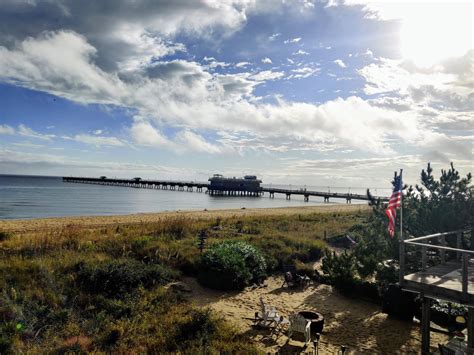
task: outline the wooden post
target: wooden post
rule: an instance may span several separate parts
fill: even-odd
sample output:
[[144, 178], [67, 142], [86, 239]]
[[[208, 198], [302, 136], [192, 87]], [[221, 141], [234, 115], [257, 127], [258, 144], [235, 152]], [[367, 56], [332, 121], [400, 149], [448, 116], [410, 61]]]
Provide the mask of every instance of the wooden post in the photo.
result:
[[427, 267], [427, 248], [428, 247], [424, 246], [422, 248], [422, 271], [426, 271]]
[[399, 239], [399, 285], [402, 286], [403, 284], [405, 272], [405, 244], [403, 240], [401, 239]]
[[468, 309], [468, 317], [467, 322], [468, 322], [467, 326], [468, 334], [467, 342], [468, 352], [470, 354], [472, 354], [474, 350], [474, 308], [470, 307]]
[[422, 296], [422, 318], [421, 322], [422, 342], [422, 355], [426, 355], [430, 354], [430, 313], [431, 299], [424, 297], [424, 293]]
[[468, 286], [468, 266], [469, 254], [465, 253], [463, 253], [462, 256], [462, 288], [463, 298], [467, 298]]
[[[456, 246], [457, 249], [461, 249], [462, 247], [462, 232], [458, 232], [460, 233], [457, 233]], [[461, 252], [457, 252], [456, 255], [457, 260], [460, 260], [462, 255], [461, 256]]]
[[474, 250], [474, 228], [472, 231], [471, 229], [470, 236], [470, 249], [473, 250]]
[[[440, 250], [440, 255], [441, 263], [444, 264], [446, 263], [446, 251], [443, 249]], [[439, 241], [441, 246], [446, 246], [446, 240], [445, 236], [441, 236]]]

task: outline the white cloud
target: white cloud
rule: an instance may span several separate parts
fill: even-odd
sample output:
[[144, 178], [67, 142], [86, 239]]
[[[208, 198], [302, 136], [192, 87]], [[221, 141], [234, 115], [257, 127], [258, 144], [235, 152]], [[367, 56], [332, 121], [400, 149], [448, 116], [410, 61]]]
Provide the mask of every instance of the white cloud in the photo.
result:
[[91, 159], [83, 160], [72, 157], [68, 155], [59, 155], [39, 153], [16, 151], [4, 149], [0, 149], [0, 170], [16, 173], [41, 174], [48, 175], [53, 171], [57, 175], [84, 175], [89, 176], [93, 175], [98, 176], [102, 175], [115, 176], [127, 178], [138, 175], [151, 178], [176, 179], [197, 178], [202, 181], [206, 181], [213, 171], [185, 168], [179, 168], [155, 164], [142, 164], [134, 162], [120, 161], [108, 161]]
[[369, 95], [394, 92], [401, 95], [410, 97], [411, 100], [418, 103], [422, 103], [428, 106], [442, 105], [447, 109], [452, 109], [462, 111], [473, 110], [471, 85], [473, 72], [472, 65], [468, 64], [470, 60], [469, 53], [465, 56], [457, 60], [455, 65], [451, 66], [452, 61], [442, 63], [430, 69], [420, 68], [416, 66], [411, 62], [398, 60], [380, 59], [377, 63], [373, 63], [357, 71], [366, 81], [364, 92]]
[[249, 62], [240, 62], [236, 64], [235, 63], [235, 67], [240, 68], [245, 67], [251, 65], [251, 63]]
[[285, 44], [293, 43], [297, 43], [301, 41], [301, 37], [296, 37], [298, 38], [289, 39], [284, 41]]
[[335, 61], [334, 59], [334, 63], [338, 65], [338, 66], [342, 68], [346, 68], [347, 67], [345, 63], [340, 59], [336, 59]]
[[36, 144], [25, 142], [21, 142], [23, 143], [12, 143], [12, 145], [24, 148], [33, 149], [39, 149], [44, 147], [45, 146], [40, 144]]
[[185, 130], [178, 133], [175, 138], [176, 140], [176, 144], [178, 144], [185, 147], [189, 150], [195, 152], [215, 154], [216, 153], [222, 153], [222, 149], [217, 146], [208, 142], [201, 136], [188, 130]]
[[[142, 119], [133, 123], [130, 132], [133, 141], [140, 145], [170, 148], [177, 147], [180, 136], [191, 137], [196, 145], [204, 146], [203, 142], [218, 147], [207, 151], [227, 151], [225, 147], [195, 136], [199, 132], [227, 131], [245, 135], [248, 147], [258, 141], [261, 147], [267, 146], [274, 150], [305, 149], [356, 149], [377, 154], [393, 153], [393, 141], [411, 141], [414, 145], [427, 127], [420, 122], [420, 115], [416, 114], [408, 118], [381, 102], [370, 102], [357, 97], [332, 100], [320, 105], [300, 102], [288, 102], [276, 97], [276, 103], [264, 103], [252, 93], [259, 80], [274, 80], [283, 77], [284, 73], [267, 70], [257, 73], [219, 74], [211, 72], [203, 65], [187, 60], [156, 61], [149, 66], [126, 72], [105, 72], [92, 62], [95, 49], [80, 36], [68, 31], [30, 39], [11, 50], [1, 47], [0, 79], [14, 80], [15, 84], [65, 97], [78, 102], [95, 103], [111, 103], [136, 110]], [[360, 73], [367, 81], [367, 92], [378, 93], [405, 87], [406, 94], [410, 93], [410, 85], [393, 82], [393, 68], [399, 68], [401, 75], [397, 80], [406, 81], [414, 69], [394, 62], [380, 60], [377, 64], [361, 69]], [[77, 138], [88, 144], [118, 146], [125, 143], [117, 138], [92, 136], [103, 140], [92, 140], [91, 136], [82, 135]], [[294, 69], [291, 73], [296, 78], [317, 74], [319, 69], [306, 66]], [[171, 126], [182, 132], [192, 132], [178, 134], [174, 137], [167, 137], [153, 127]], [[57, 53], [64, 45], [67, 50], [67, 60], [59, 61], [50, 51]], [[451, 63], [449, 71], [459, 71], [464, 65]], [[412, 97], [424, 96], [419, 100], [425, 100], [428, 94], [424, 91]], [[445, 70], [442, 75], [461, 76]], [[437, 93], [430, 91], [431, 97]], [[391, 75], [387, 80], [386, 73]]]
[[132, 138], [137, 144], [146, 146], [163, 147], [168, 147], [173, 144], [163, 135], [148, 122], [135, 122], [130, 129]]
[[300, 50], [297, 51], [292, 54], [294, 55], [308, 55], [309, 53], [305, 51], [300, 49]]
[[273, 41], [279, 37], [280, 35], [281, 37], [281, 33], [276, 33], [272, 34], [272, 35], [268, 37], [269, 41]]
[[75, 101], [84, 102], [112, 103], [116, 104], [120, 102], [120, 98], [124, 93], [124, 87], [115, 75], [105, 73], [92, 63], [92, 58], [97, 50], [89, 44], [85, 38], [75, 33], [63, 31], [55, 33], [46, 33], [35, 39], [31, 38], [25, 40], [12, 50], [0, 46], [0, 80], [29, 88], [48, 92], [62, 96]]
[[207, 66], [207, 67], [211, 69], [215, 69], [215, 68], [219, 67], [223, 68], [228, 67], [232, 65], [231, 63], [222, 62], [220, 61], [214, 60], [209, 62]]
[[205, 140], [203, 137], [187, 129], [178, 132], [175, 136], [173, 140], [169, 139], [149, 123], [147, 122], [135, 122], [130, 129], [133, 140], [139, 145], [171, 150], [175, 152], [182, 153], [186, 151], [214, 154], [223, 152], [222, 148]]
[[22, 124], [21, 123], [18, 127], [17, 133], [21, 136], [32, 138], [49, 141], [53, 138], [55, 137], [55, 135], [47, 134], [41, 134]]
[[319, 74], [321, 70], [320, 68], [308, 67], [300, 67], [302, 68], [292, 69], [291, 72], [295, 74], [290, 75], [287, 79], [291, 79], [295, 78], [296, 79], [305, 78]]
[[440, 1], [436, 2], [428, 1], [401, 1], [397, 2], [387, 1], [353, 0], [345, 0], [343, 1], [330, 1], [331, 5], [337, 5], [360, 6], [366, 18], [385, 21], [396, 20], [399, 26], [400, 48], [403, 58], [412, 60], [418, 65], [428, 68], [440, 61], [452, 57], [458, 57], [463, 55], [469, 50], [473, 49], [472, 32], [472, 1]]
[[272, 60], [270, 58], [266, 57], [261, 60], [263, 62], [261, 63], [268, 64], [272, 64]]
[[115, 137], [110, 137], [93, 135], [83, 134], [80, 134], [76, 135], [72, 138], [71, 139], [77, 142], [78, 142], [99, 147], [103, 146], [114, 147], [118, 147], [125, 146], [124, 142]]
[[12, 127], [8, 125], [0, 125], [0, 134], [5, 135], [11, 135], [15, 134], [15, 129]]
[[272, 70], [264, 70], [266, 71], [261, 71], [257, 73], [250, 76], [248, 77], [251, 79], [256, 81], [260, 81], [275, 80], [282, 78], [284, 76], [284, 72], [270, 71]]

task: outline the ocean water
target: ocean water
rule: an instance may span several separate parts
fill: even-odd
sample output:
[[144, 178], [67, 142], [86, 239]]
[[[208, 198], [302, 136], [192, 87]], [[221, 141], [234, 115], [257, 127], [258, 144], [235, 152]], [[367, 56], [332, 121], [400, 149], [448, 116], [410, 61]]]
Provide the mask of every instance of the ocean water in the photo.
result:
[[[49, 217], [129, 214], [133, 213], [184, 210], [263, 208], [317, 205], [323, 203], [322, 198], [310, 197], [310, 202], [304, 202], [302, 196], [292, 196], [290, 200], [286, 200], [284, 195], [276, 194], [273, 200], [266, 195], [258, 198], [254, 197], [233, 197], [211, 196], [207, 194], [196, 192], [144, 189], [71, 183], [64, 183], [61, 177], [27, 176], [17, 175], [0, 175], [0, 219], [25, 219]], [[351, 189], [352, 193], [365, 193], [365, 189]], [[345, 203], [345, 200], [332, 199], [330, 203]], [[331, 188], [335, 192], [347, 192], [347, 189], [339, 189]], [[351, 201], [356, 204], [365, 202]], [[327, 189], [319, 188], [318, 190], [327, 191]]]

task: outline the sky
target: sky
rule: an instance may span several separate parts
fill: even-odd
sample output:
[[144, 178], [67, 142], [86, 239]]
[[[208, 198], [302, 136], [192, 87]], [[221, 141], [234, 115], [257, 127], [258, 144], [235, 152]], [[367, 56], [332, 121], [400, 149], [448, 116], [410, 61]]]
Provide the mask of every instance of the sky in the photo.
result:
[[106, 176], [194, 180], [205, 180], [215, 172], [229, 176], [258, 175], [266, 183], [305, 184], [315, 186], [355, 187], [388, 187], [395, 170], [404, 169], [405, 183], [418, 183], [421, 169], [431, 162], [437, 174], [451, 162], [464, 174], [473, 170], [474, 105], [473, 40], [473, 2], [461, 2], [329, 0], [102, 0], [2, 0], [0, 11], [0, 173], [66, 176]]

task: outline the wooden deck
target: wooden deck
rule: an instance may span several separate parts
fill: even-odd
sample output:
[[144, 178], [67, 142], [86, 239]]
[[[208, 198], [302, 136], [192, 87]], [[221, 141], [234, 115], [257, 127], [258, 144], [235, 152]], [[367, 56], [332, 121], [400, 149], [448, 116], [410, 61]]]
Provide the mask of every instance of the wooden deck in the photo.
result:
[[468, 267], [467, 293], [463, 295], [462, 288], [462, 271], [460, 262], [446, 262], [446, 263], [431, 267], [425, 271], [421, 271], [404, 276], [403, 287], [409, 291], [424, 292], [426, 297], [437, 298], [457, 303], [462, 303], [472, 307], [474, 304], [474, 267]]

